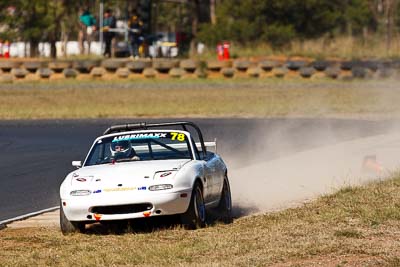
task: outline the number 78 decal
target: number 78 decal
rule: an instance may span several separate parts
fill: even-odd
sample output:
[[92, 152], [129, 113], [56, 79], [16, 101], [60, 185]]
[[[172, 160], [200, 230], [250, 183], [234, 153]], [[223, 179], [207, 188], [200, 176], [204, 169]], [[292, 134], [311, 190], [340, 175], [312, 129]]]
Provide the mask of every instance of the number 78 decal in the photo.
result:
[[185, 141], [185, 135], [182, 133], [171, 132], [171, 140]]

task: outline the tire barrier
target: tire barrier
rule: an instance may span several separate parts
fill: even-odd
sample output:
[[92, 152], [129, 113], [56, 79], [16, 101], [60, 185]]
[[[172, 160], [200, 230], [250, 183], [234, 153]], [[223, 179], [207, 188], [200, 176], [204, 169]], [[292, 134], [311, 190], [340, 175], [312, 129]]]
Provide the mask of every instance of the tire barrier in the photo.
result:
[[281, 64], [280, 63], [275, 61], [266, 60], [264, 61], [259, 62], [259, 64], [258, 64], [261, 69], [267, 72], [269, 72], [273, 70], [275, 68], [280, 67]]
[[243, 60], [235, 60], [233, 63], [233, 67], [239, 71], [244, 72], [246, 72], [248, 68], [249, 68], [251, 63], [249, 62], [251, 61]]
[[185, 75], [185, 71], [183, 69], [179, 68], [171, 68], [169, 72], [169, 76], [173, 78], [180, 78], [184, 76]]
[[361, 61], [360, 64], [361, 62], [361, 66], [364, 65], [362, 66], [368, 69], [373, 72], [376, 72], [378, 70], [380, 63], [377, 61], [368, 61], [364, 62], [364, 63], [363, 65]]
[[221, 69], [221, 72], [223, 76], [227, 78], [231, 78], [235, 76], [235, 69], [230, 67], [225, 67]]
[[262, 71], [261, 68], [257, 67], [251, 67], [247, 69], [247, 75], [250, 77], [254, 78], [258, 78], [261, 74]]
[[19, 68], [21, 64], [20, 62], [13, 61], [9, 61], [5, 60], [7, 61], [0, 61], [0, 69], [4, 72], [8, 73], [14, 68]]
[[333, 79], [337, 79], [340, 76], [341, 70], [340, 68], [336, 66], [334, 66], [326, 68], [325, 73], [326, 76]]
[[115, 73], [118, 68], [122, 68], [125, 67], [126, 62], [125, 60], [107, 59], [108, 60], [103, 60], [101, 64], [101, 68], [102, 66], [106, 71], [111, 73]]
[[46, 64], [45, 63], [40, 61], [25, 61], [27, 62], [23, 62], [23, 64], [22, 64], [25, 69], [31, 73], [35, 73], [39, 68], [44, 67], [42, 66]]
[[21, 79], [25, 78], [28, 73], [29, 72], [25, 69], [19, 68], [14, 68], [11, 70], [11, 74], [17, 79]]
[[307, 62], [303, 61], [289, 61], [286, 63], [286, 67], [290, 70], [293, 71], [297, 71], [301, 69], [302, 68], [307, 66]]
[[43, 79], [49, 79], [53, 73], [53, 71], [49, 68], [38, 68], [36, 72], [37, 76], [38, 76]]
[[67, 68], [63, 70], [63, 73], [65, 78], [74, 79], [78, 76], [78, 71], [75, 69], [71, 68]]
[[315, 69], [312, 67], [302, 67], [299, 71], [301, 77], [306, 78], [311, 78], [315, 72]]
[[143, 76], [146, 78], [155, 78], [157, 75], [158, 74], [156, 70], [152, 68], [145, 68], [143, 71]]
[[209, 71], [214, 72], [219, 72], [224, 68], [228, 68], [232, 67], [232, 62], [228, 60], [224, 61], [212, 60], [207, 62], [207, 67]]
[[31, 80], [46, 79], [55, 80], [72, 78], [80, 80], [85, 79], [136, 79], [141, 77], [146, 78], [182, 78], [186, 77], [193, 78], [245, 78], [269, 78], [273, 77], [289, 79], [296, 77], [307, 79], [325, 78], [346, 80], [357, 79], [400, 79], [400, 60], [350, 60], [346, 61], [334, 60], [290, 60], [286, 61], [278, 60], [253, 60], [242, 59], [218, 61], [214, 60], [202, 61], [191, 59], [184, 59], [180, 61], [173, 59], [159, 59], [153, 60], [147, 59], [131, 60], [125, 59], [87, 60], [62, 60], [56, 61], [34, 60], [0, 60], [0, 83], [24, 80]]
[[106, 70], [102, 67], [95, 67], [91, 70], [90, 75], [91, 77], [96, 78], [101, 78], [106, 72]]
[[175, 60], [154, 60], [153, 63], [153, 68], [160, 73], [169, 73], [169, 72], [172, 68], [177, 67], [179, 66], [179, 62]]
[[200, 64], [196, 61], [191, 59], [188, 59], [180, 61], [179, 66], [181, 68], [187, 72], [192, 73], [194, 73], [196, 69], [199, 65]]
[[381, 67], [380, 69], [379, 67], [376, 73], [376, 77], [379, 78], [389, 78], [393, 77], [395, 73], [394, 69], [386, 67]]
[[352, 77], [355, 78], [366, 78], [368, 75], [368, 70], [365, 68], [361, 66], [356, 66], [354, 67], [353, 67], [351, 71], [352, 71]]
[[116, 73], [117, 77], [122, 78], [124, 79], [129, 77], [130, 73], [131, 73], [129, 69], [125, 67], [126, 68], [121, 68], [117, 69]]
[[354, 64], [353, 62], [349, 61], [346, 61], [342, 62], [340, 66], [342, 70], [346, 71], [350, 71], [352, 68]]
[[279, 68], [274, 68], [273, 72], [274, 76], [278, 78], [282, 78], [285, 77], [285, 76], [288, 72], [288, 68], [284, 67], [277, 67]]
[[90, 73], [93, 68], [96, 67], [100, 66], [100, 61], [90, 60], [77, 60], [72, 63], [72, 68], [76, 69], [79, 73], [87, 74]]
[[331, 66], [331, 62], [323, 60], [317, 60], [312, 63], [313, 68], [317, 71], [321, 71], [321, 72], [326, 70], [327, 68]]
[[197, 68], [194, 73], [198, 79], [199, 78], [204, 79], [208, 77], [208, 73], [206, 69], [202, 68]]
[[145, 68], [149, 68], [152, 66], [152, 62], [147, 60], [134, 60], [136, 61], [131, 61], [127, 63], [126, 62], [126, 67], [133, 73], [141, 74]]
[[72, 64], [72, 62], [68, 61], [53, 61], [48, 63], [48, 68], [54, 72], [55, 73], [62, 73], [64, 69], [71, 68]]

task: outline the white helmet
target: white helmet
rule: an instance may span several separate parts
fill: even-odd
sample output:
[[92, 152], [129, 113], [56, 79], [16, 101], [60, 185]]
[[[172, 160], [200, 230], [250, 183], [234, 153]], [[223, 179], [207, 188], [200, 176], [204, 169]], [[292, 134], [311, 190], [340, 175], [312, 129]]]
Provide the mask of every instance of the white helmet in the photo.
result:
[[112, 158], [117, 159], [127, 158], [131, 156], [132, 151], [132, 147], [129, 141], [127, 140], [120, 140], [111, 143], [110, 149], [112, 157]]

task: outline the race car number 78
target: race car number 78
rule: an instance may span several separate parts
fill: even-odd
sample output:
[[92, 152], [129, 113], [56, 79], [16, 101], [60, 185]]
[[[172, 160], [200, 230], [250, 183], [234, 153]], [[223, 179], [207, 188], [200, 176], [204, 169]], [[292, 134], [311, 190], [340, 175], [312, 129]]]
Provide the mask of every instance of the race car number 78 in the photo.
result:
[[185, 139], [185, 135], [182, 133], [171, 132], [171, 140], [175, 140], [177, 139], [179, 141], [184, 141]]

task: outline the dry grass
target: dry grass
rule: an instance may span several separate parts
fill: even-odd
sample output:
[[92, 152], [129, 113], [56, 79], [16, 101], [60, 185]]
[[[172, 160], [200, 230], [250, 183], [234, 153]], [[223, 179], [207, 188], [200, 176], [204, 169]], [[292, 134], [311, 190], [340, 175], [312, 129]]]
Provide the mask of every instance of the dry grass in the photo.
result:
[[0, 266], [70, 266], [74, 265], [91, 266], [149, 265], [153, 266], [180, 265], [264, 266], [268, 265], [285, 266], [397, 266], [400, 262], [399, 240], [400, 218], [400, 176], [395, 179], [374, 183], [361, 187], [347, 187], [334, 194], [322, 197], [317, 200], [299, 207], [279, 212], [236, 219], [232, 225], [219, 224], [195, 231], [187, 231], [177, 227], [167, 230], [155, 229], [151, 232], [127, 233], [121, 235], [81, 234], [63, 236], [58, 229], [45, 228], [41, 229], [7, 229], [0, 231]]
[[38, 83], [4, 84], [0, 85], [0, 119], [43, 119], [66, 118], [177, 117], [258, 117], [281, 116], [302, 116], [321, 117], [355, 115], [360, 117], [370, 115], [398, 116], [400, 112], [400, 98], [399, 89], [396, 81], [354, 81], [350, 82], [323, 80], [304, 80], [300, 79], [280, 80], [270, 78], [254, 80], [247, 79], [221, 80], [180, 80], [117, 82], [85, 82], [73, 81], [46, 83]]
[[[330, 58], [353, 59], [369, 59], [400, 58], [400, 38], [396, 37], [392, 40], [391, 48], [388, 50], [386, 46], [385, 37], [377, 35], [371, 35], [366, 38], [343, 36], [339, 36], [334, 38], [324, 37], [316, 39], [312, 39], [301, 41], [297, 40], [293, 40], [289, 45], [279, 49], [275, 49], [267, 43], [250, 44], [245, 46], [234, 43], [231, 44], [231, 57], [246, 58], [282, 55], [286, 57], [298, 56], [316, 58]], [[208, 47], [199, 57], [203, 59], [216, 59], [215, 47]]]

